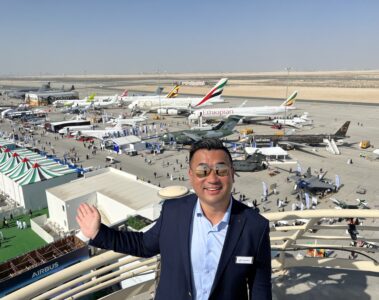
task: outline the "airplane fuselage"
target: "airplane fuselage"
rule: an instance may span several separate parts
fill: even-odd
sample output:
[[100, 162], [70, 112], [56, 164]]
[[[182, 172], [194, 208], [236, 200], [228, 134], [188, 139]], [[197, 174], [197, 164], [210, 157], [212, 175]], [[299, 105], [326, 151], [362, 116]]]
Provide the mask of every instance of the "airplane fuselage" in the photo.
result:
[[269, 116], [287, 112], [296, 108], [291, 106], [290, 107], [282, 106], [264, 106], [262, 107], [246, 107], [224, 108], [214, 108], [195, 110], [193, 113], [193, 117], [198, 118], [201, 116], [204, 118], [225, 118], [231, 115], [238, 115], [246, 117]]

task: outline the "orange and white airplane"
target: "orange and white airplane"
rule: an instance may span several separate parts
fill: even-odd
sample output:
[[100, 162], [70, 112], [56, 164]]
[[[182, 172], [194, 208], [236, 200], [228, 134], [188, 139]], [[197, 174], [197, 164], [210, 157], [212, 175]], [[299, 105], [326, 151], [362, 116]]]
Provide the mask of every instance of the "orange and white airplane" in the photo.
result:
[[164, 95], [159, 95], [162, 90], [162, 88], [158, 88], [155, 95], [134, 96], [128, 96], [128, 92], [127, 88], [118, 98], [120, 102], [121, 101], [125, 103], [132, 103], [132, 102], [141, 100], [142, 101], [156, 100], [167, 98], [176, 98], [179, 93], [179, 85], [176, 85], [167, 95], [163, 96]]

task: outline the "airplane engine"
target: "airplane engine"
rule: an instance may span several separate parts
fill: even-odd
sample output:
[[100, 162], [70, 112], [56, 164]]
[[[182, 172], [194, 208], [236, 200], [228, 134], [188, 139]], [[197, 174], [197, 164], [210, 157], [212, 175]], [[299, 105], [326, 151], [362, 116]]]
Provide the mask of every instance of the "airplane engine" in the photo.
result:
[[179, 115], [179, 111], [176, 109], [168, 109], [160, 108], [162, 109], [157, 109], [157, 113], [159, 114], [172, 115]]
[[167, 116], [168, 112], [168, 109], [160, 108], [161, 109], [157, 109], [157, 114], [166, 114]]
[[179, 113], [180, 112], [176, 109], [168, 109], [167, 112], [168, 115], [178, 115]]

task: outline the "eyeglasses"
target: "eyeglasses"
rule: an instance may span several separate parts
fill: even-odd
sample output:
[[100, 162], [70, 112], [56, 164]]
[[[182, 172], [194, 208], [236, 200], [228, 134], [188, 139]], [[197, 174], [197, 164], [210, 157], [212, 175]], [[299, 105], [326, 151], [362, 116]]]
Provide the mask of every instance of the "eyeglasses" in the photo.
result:
[[199, 164], [194, 170], [195, 175], [199, 178], [204, 178], [210, 175], [211, 171], [213, 170], [217, 176], [221, 177], [228, 176], [229, 174], [230, 168], [228, 165], [224, 164], [217, 164], [212, 168], [205, 164]]

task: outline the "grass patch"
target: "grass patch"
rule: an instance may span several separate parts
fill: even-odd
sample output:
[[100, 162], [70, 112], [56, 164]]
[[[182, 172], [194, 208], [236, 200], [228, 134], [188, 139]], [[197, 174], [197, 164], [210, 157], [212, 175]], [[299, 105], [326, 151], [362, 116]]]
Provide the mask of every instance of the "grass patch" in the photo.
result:
[[[4, 239], [1, 243], [0, 250], [0, 264], [8, 260], [31, 251], [39, 248], [46, 245], [47, 243], [35, 233], [34, 233], [30, 227], [30, 218], [29, 214], [16, 217], [11, 222], [8, 218], [10, 228], [3, 227], [3, 220], [0, 221], [2, 227], [0, 230], [3, 233]], [[16, 223], [17, 220], [26, 222], [29, 227], [26, 229], [18, 229]], [[39, 211], [33, 212], [31, 218], [33, 218], [48, 213], [48, 209], [44, 209]]]
[[128, 226], [132, 228], [137, 231], [152, 223], [151, 221], [139, 215], [134, 216], [130, 217], [126, 220], [127, 227]]

